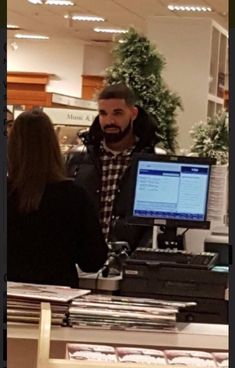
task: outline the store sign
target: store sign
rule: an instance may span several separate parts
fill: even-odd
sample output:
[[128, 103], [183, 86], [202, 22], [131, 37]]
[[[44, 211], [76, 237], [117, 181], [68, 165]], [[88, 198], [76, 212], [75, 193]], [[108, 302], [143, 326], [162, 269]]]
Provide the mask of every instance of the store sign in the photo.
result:
[[86, 100], [74, 97], [64, 95], [55, 93], [52, 93], [52, 102], [55, 103], [62, 104], [67, 106], [71, 106], [80, 108], [93, 110], [97, 110], [97, 102], [93, 101]]
[[43, 110], [50, 118], [54, 124], [70, 125], [81, 126], [90, 126], [94, 120], [98, 113], [97, 111], [89, 110], [68, 109], [52, 108], [43, 108]]

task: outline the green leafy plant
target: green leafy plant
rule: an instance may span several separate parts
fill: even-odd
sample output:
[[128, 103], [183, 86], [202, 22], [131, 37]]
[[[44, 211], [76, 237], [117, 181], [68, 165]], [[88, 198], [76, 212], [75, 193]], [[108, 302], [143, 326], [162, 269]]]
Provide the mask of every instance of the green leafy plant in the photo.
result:
[[176, 111], [177, 107], [182, 108], [181, 102], [179, 96], [169, 90], [161, 77], [161, 73], [165, 64], [165, 58], [157, 51], [155, 46], [145, 37], [138, 34], [134, 28], [130, 28], [128, 32], [122, 37], [122, 42], [115, 46], [112, 50], [115, 58], [114, 64], [106, 69], [105, 82], [107, 84], [123, 83], [129, 86], [135, 93], [137, 100], [137, 104], [145, 109], [154, 119], [156, 123], [156, 130], [161, 137], [161, 143], [163, 148], [170, 152], [174, 152], [178, 145], [176, 139], [178, 132], [176, 121]]
[[228, 164], [228, 153], [229, 137], [228, 116], [228, 112], [222, 110], [213, 116], [208, 118], [207, 122], [200, 122], [195, 124], [190, 132], [192, 138], [194, 142], [191, 148], [191, 153], [197, 153], [199, 157], [209, 157], [216, 158], [218, 164]]

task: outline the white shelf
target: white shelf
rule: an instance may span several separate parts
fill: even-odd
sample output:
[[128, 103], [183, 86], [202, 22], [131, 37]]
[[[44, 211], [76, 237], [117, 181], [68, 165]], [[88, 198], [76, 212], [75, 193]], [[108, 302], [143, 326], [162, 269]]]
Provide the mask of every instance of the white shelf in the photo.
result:
[[220, 104], [223, 106], [224, 102], [223, 98], [221, 98], [212, 94], [209, 93], [208, 96], [208, 101], [211, 101], [215, 103]]
[[[228, 325], [203, 324], [191, 323], [192, 324], [177, 323], [177, 331], [173, 332], [165, 331], [128, 331], [85, 328], [78, 329], [74, 328], [52, 326], [51, 331], [51, 341], [68, 341], [92, 343], [129, 344], [143, 346], [165, 346], [175, 348], [180, 348], [180, 347], [196, 349], [219, 349], [228, 350]], [[14, 324], [9, 323], [8, 326], [8, 339], [38, 339], [38, 325]]]

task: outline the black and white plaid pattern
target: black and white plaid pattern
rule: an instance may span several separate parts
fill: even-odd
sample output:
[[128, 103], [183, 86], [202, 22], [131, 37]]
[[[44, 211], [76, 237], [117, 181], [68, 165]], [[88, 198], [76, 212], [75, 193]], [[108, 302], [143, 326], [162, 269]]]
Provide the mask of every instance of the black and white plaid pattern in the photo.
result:
[[106, 150], [102, 144], [101, 149], [102, 175], [102, 180], [100, 202], [100, 222], [104, 236], [107, 242], [110, 228], [110, 225], [113, 207], [113, 202], [115, 198], [116, 192], [118, 188], [118, 184], [125, 172], [130, 163], [131, 158], [131, 154], [134, 148], [134, 146], [120, 153], [116, 154]]

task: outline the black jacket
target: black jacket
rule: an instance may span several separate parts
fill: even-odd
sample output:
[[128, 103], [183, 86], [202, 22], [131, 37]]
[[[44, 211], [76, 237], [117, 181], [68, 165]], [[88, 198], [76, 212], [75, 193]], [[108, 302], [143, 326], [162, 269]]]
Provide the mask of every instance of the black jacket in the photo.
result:
[[9, 281], [49, 284], [66, 285], [74, 287], [78, 287], [78, 278], [75, 266], [76, 262], [82, 270], [88, 272], [95, 272], [102, 266], [107, 257], [107, 246], [102, 235], [98, 221], [94, 213], [94, 209], [83, 189], [74, 185], [73, 180], [66, 181], [48, 184], [45, 191], [40, 205], [39, 210], [26, 214], [19, 213], [17, 206], [17, 196], [10, 189], [10, 183], [8, 187], [8, 239], [7, 268]]
[[[101, 175], [101, 165], [99, 157], [100, 144], [102, 137], [98, 115], [92, 125], [89, 131], [84, 137], [84, 142], [86, 149], [82, 152], [78, 152], [70, 153], [67, 159], [67, 167], [68, 175], [75, 178], [75, 182], [80, 184], [86, 190], [93, 202], [98, 216], [100, 203]], [[130, 186], [130, 177], [131, 165], [126, 171], [122, 179], [119, 183], [114, 202], [109, 238], [110, 241], [121, 240], [128, 242], [132, 250], [139, 246], [146, 246], [151, 237], [152, 229], [141, 226], [128, 225], [126, 219], [130, 198], [129, 194]], [[138, 137], [138, 142], [135, 148], [134, 152], [146, 152], [153, 153], [155, 145], [159, 142], [159, 137], [156, 131], [156, 126], [153, 120], [146, 113], [143, 109], [139, 107], [139, 112], [137, 117], [133, 123], [134, 134]]]

